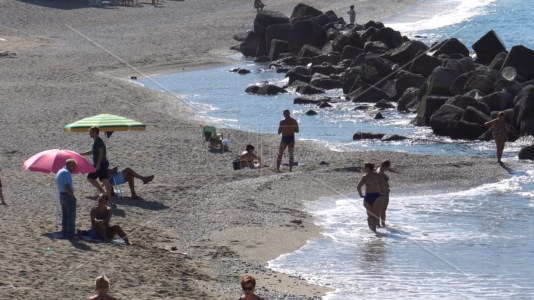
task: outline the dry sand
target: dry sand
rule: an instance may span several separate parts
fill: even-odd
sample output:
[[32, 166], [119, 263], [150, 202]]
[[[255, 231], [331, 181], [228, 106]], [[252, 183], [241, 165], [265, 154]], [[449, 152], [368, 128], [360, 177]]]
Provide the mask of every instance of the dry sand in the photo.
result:
[[[506, 172], [489, 160], [421, 156], [398, 153], [335, 153], [311, 143], [298, 142], [297, 159], [300, 165], [292, 172], [274, 173], [271, 167], [262, 171], [232, 171], [230, 162], [247, 143], [263, 143], [261, 155], [268, 164], [274, 165], [278, 137], [227, 130], [234, 142], [231, 152], [223, 154], [208, 151], [199, 136], [198, 122], [192, 119], [193, 112], [176, 96], [150, 91], [126, 81], [130, 76], [225, 63], [234, 34], [251, 29], [255, 12], [251, 0], [228, 0], [160, 1], [161, 7], [155, 8], [142, 1], [140, 7], [88, 7], [83, 2], [65, 1], [0, 0], [0, 54], [0, 80], [1, 121], [0, 166], [7, 206], [0, 206], [0, 238], [0, 299], [78, 299], [91, 296], [94, 277], [105, 272], [111, 279], [113, 295], [123, 299], [235, 299], [240, 295], [239, 279], [245, 272], [258, 277], [258, 292], [270, 299], [303, 299], [322, 296], [328, 289], [309, 285], [306, 281], [265, 269], [266, 261], [296, 249], [321, 233], [303, 207], [303, 203], [326, 196], [354, 193], [361, 161], [391, 159], [396, 172], [391, 177], [395, 193], [415, 193], [434, 190], [457, 190], [506, 176]], [[23, 161], [39, 151], [56, 148], [87, 151], [93, 142], [87, 134], [64, 133], [61, 128], [70, 122], [99, 113], [112, 113], [143, 121], [147, 126], [147, 132], [118, 132], [107, 142], [112, 166], [131, 167], [143, 174], [155, 174], [155, 180], [148, 185], [138, 184], [138, 193], [143, 199], [132, 200], [126, 187], [126, 197], [115, 200], [113, 223], [119, 223], [136, 245], [128, 247], [51, 239], [46, 235], [57, 230], [57, 195], [53, 175], [25, 171], [20, 167]], [[379, 20], [410, 5], [407, 1], [357, 1], [358, 21]], [[87, 229], [90, 225], [88, 212], [95, 203], [95, 191], [81, 174], [74, 178], [78, 204], [77, 228]], [[330, 9], [343, 17], [349, 4], [345, 1], [314, 1], [306, 2], [324, 11]], [[267, 1], [267, 8], [290, 14], [297, 1]]]

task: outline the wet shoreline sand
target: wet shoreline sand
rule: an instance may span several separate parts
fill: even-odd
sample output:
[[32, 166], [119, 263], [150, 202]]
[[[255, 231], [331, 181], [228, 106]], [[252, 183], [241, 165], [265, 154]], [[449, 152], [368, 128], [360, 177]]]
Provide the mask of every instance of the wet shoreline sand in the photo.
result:
[[[266, 262], [300, 247], [308, 240], [320, 235], [320, 230], [304, 210], [303, 202], [334, 195], [354, 193], [361, 161], [378, 161], [389, 157], [396, 172], [390, 177], [399, 193], [413, 193], [443, 189], [457, 190], [508, 176], [493, 160], [423, 156], [392, 152], [352, 153], [333, 152], [310, 142], [297, 142], [297, 159], [301, 165], [292, 172], [275, 173], [273, 169], [232, 171], [230, 162], [250, 141], [263, 143], [261, 157], [273, 166], [280, 137], [228, 130], [234, 141], [231, 151], [224, 154], [209, 151], [200, 138], [199, 122], [192, 118], [193, 112], [175, 96], [149, 90], [128, 81], [129, 76], [140, 75], [129, 67], [151, 74], [227, 63], [232, 35], [252, 28], [254, 12], [251, 1], [160, 1], [161, 7], [155, 8], [142, 1], [142, 7], [89, 8], [75, 3], [38, 1], [25, 2], [1, 0], [0, 50], [15, 53], [15, 58], [0, 57], [0, 64], [5, 71], [0, 74], [2, 108], [0, 158], [4, 196], [9, 206], [0, 206], [2, 246], [0, 253], [0, 295], [4, 298], [28, 299], [43, 298], [72, 299], [91, 296], [94, 277], [104, 273], [110, 277], [113, 295], [123, 299], [231, 299], [239, 297], [239, 277], [247, 272], [257, 277], [259, 293], [270, 298], [303, 299], [323, 295], [328, 289], [309, 285], [305, 280], [273, 272], [265, 268]], [[57, 230], [57, 196], [53, 174], [30, 173], [21, 168], [22, 161], [39, 151], [60, 148], [81, 152], [89, 150], [92, 142], [87, 134], [64, 133], [61, 127], [76, 120], [100, 113], [112, 113], [143, 121], [147, 126], [146, 132], [116, 132], [107, 142], [112, 166], [130, 167], [142, 174], [155, 174], [154, 182], [146, 185], [136, 183], [140, 200], [129, 199], [128, 187], [124, 198], [115, 200], [113, 223], [121, 224], [135, 245], [127, 247], [50, 239], [46, 234]], [[95, 191], [81, 174], [74, 177], [78, 205], [77, 228], [89, 228], [89, 209], [96, 204]], [[408, 5], [405, 1], [395, 2], [398, 7], [386, 6], [389, 1], [364, 1], [357, 20], [372, 19], [379, 20]], [[346, 10], [344, 1], [306, 1], [322, 11], [332, 9], [341, 17]], [[268, 9], [279, 10], [289, 15], [298, 1], [266, 1]]]

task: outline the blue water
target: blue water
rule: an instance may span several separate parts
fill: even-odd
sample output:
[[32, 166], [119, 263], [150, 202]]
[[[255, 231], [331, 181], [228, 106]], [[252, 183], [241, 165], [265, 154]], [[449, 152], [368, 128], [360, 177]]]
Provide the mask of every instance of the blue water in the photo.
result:
[[[395, 186], [395, 173], [391, 177], [392, 192], [388, 214], [389, 228], [379, 230], [378, 236], [368, 230], [361, 201], [352, 195], [337, 195], [328, 198], [310, 199], [307, 208], [324, 232], [321, 238], [313, 240], [296, 252], [286, 254], [268, 263], [272, 269], [305, 278], [314, 283], [331, 287], [334, 291], [324, 298], [331, 299], [391, 298], [396, 299], [534, 299], [534, 272], [531, 268], [534, 254], [534, 165], [527, 162], [517, 163], [517, 153], [522, 146], [533, 144], [533, 138], [523, 138], [505, 146], [504, 161], [516, 163], [519, 167], [505, 180], [459, 192], [412, 195], [404, 195], [399, 192], [408, 188]], [[178, 93], [197, 113], [200, 122], [258, 132], [275, 134], [284, 109], [288, 108], [299, 122], [301, 129], [298, 138], [320, 141], [330, 148], [343, 151], [364, 151], [387, 150], [436, 155], [485, 157], [495, 159], [495, 150], [493, 142], [458, 141], [434, 136], [428, 128], [414, 127], [409, 124], [414, 115], [397, 113], [394, 109], [383, 111], [384, 120], [373, 120], [376, 111], [354, 111], [355, 103], [340, 103], [329, 109], [318, 110], [319, 116], [309, 117], [304, 114], [314, 105], [292, 105], [295, 94], [268, 96], [247, 95], [244, 91], [247, 86], [265, 81], [282, 85], [283, 76], [268, 69], [268, 65], [256, 64], [237, 56], [233, 65], [219, 68], [163, 75], [140, 80], [146, 87]], [[534, 37], [529, 32], [534, 13], [526, 0], [474, 0], [468, 1], [448, 0], [436, 1], [424, 0], [419, 4], [384, 22], [409, 36], [423, 36], [422, 40], [429, 43], [456, 36], [469, 47], [481, 36], [491, 29], [495, 30], [508, 49], [519, 43], [534, 49]], [[386, 143], [374, 141], [352, 141], [352, 135], [358, 131], [401, 134], [409, 138], [405, 141]], [[252, 70], [251, 74], [243, 75], [227, 72], [233, 66]], [[341, 91], [331, 91], [329, 95], [342, 97]]]

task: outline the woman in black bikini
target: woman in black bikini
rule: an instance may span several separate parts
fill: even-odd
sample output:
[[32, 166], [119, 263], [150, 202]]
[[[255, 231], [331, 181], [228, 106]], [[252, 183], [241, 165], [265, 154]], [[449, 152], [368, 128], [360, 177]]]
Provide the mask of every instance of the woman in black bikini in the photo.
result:
[[[365, 176], [364, 174], [357, 186], [357, 190], [360, 197], [364, 198], [363, 204], [367, 211], [368, 219], [367, 219], [369, 228], [374, 232], [376, 232], [376, 228], [380, 221], [380, 215], [382, 210], [383, 202], [382, 196], [388, 189], [383, 177], [374, 170], [374, 164], [370, 163], [366, 163], [364, 167]], [[365, 196], [362, 192], [362, 187], [365, 186]]]
[[507, 140], [506, 127], [506, 122], [504, 112], [498, 112], [497, 118], [485, 123], [484, 125], [492, 129], [492, 135], [495, 141], [497, 149], [497, 153], [498, 163], [502, 163], [501, 159], [503, 152], [506, 140]]

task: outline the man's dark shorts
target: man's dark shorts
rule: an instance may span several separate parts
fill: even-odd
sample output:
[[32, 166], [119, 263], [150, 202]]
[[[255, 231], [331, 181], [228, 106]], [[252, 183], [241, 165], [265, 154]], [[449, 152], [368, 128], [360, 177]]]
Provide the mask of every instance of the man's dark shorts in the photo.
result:
[[95, 179], [96, 181], [97, 177], [101, 182], [104, 179], [108, 179], [108, 174], [109, 162], [102, 162], [100, 168], [100, 169], [95, 172], [91, 173], [88, 174], [87, 178], [90, 179]]

